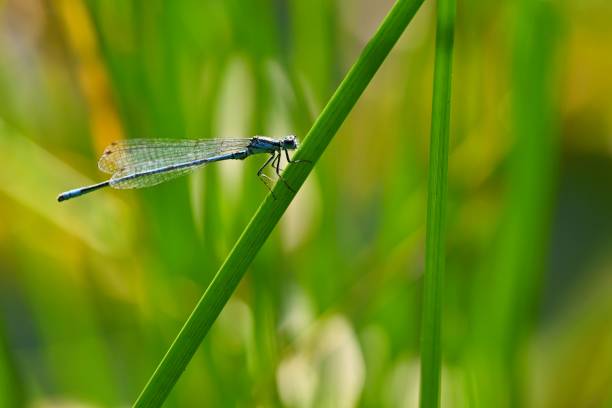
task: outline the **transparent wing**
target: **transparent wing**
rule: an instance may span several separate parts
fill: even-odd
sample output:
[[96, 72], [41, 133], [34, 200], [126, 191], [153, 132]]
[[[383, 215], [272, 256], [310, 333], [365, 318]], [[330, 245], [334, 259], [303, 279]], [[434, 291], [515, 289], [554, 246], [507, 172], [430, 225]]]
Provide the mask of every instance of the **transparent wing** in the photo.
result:
[[132, 178], [128, 177], [140, 172], [116, 172], [111, 178], [109, 183], [112, 188], [119, 189], [128, 189], [141, 188], [153, 186], [189, 173], [195, 169], [202, 166], [204, 164], [200, 164], [177, 170], [172, 170], [158, 173], [148, 174]]
[[143, 171], [153, 170], [173, 164], [182, 163], [203, 159], [221, 154], [243, 149], [251, 142], [249, 138], [237, 138], [235, 139], [206, 139], [200, 140], [178, 139], [132, 139], [115, 142], [107, 147], [99, 160], [98, 165], [101, 171], [114, 175], [118, 173], [129, 174], [135, 170], [142, 172]]
[[[250, 139], [243, 138], [239, 139], [209, 139], [199, 140], [177, 139], [133, 139], [116, 142], [107, 147], [98, 163], [100, 170], [112, 174], [110, 181], [110, 186], [117, 189], [141, 188], [155, 185], [186, 174], [205, 164], [202, 160], [222, 154], [242, 150], [250, 143]], [[169, 166], [181, 165], [181, 168], [164, 170]]]

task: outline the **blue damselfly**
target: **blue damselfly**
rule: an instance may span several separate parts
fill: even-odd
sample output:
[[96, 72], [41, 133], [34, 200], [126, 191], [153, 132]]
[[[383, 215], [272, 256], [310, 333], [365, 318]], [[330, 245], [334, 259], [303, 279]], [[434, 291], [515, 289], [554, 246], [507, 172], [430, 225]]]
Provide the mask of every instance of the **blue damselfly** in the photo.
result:
[[177, 139], [131, 139], [115, 142], [106, 148], [98, 163], [99, 169], [112, 175], [109, 180], [96, 184], [75, 189], [62, 193], [57, 198], [60, 202], [83, 195], [108, 186], [118, 189], [126, 189], [150, 187], [188, 173], [209, 163], [231, 159], [242, 160], [252, 155], [266, 153], [271, 155], [257, 173], [265, 184], [264, 178], [270, 179], [262, 172], [269, 164], [275, 169], [276, 173], [289, 189], [293, 191], [280, 174], [280, 162], [283, 151], [288, 162], [299, 162], [291, 160], [288, 151], [298, 148], [298, 141], [295, 136], [290, 135], [279, 139], [260, 136], [249, 138], [203, 139], [199, 140]]

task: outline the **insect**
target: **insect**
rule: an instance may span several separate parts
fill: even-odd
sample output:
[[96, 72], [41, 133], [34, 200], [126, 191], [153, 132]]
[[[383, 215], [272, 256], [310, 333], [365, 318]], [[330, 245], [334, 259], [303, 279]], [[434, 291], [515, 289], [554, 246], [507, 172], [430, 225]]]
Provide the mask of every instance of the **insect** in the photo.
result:
[[109, 180], [97, 184], [73, 189], [62, 193], [56, 198], [59, 202], [78, 197], [105, 187], [120, 189], [132, 189], [153, 186], [186, 174], [209, 163], [227, 160], [242, 160], [253, 155], [266, 153], [271, 155], [256, 173], [271, 191], [264, 179], [271, 179], [262, 172], [270, 164], [278, 176], [290, 190], [294, 191], [286, 182], [280, 173], [280, 162], [283, 151], [288, 162], [309, 162], [305, 160], [291, 160], [288, 151], [297, 149], [298, 141], [295, 136], [289, 135], [278, 139], [260, 136], [250, 138], [204, 139], [199, 140], [179, 139], [130, 139], [112, 143], [105, 150], [98, 163], [99, 169], [112, 175]]

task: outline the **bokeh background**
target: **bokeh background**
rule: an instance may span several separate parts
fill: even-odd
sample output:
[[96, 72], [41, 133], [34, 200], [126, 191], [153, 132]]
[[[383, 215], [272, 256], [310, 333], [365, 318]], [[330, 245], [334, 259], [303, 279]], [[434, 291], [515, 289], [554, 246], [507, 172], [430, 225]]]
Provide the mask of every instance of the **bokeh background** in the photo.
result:
[[[267, 191], [254, 175], [262, 158], [216, 165], [179, 180], [141, 191], [101, 191], [60, 205], [54, 200], [59, 192], [105, 179], [95, 162], [110, 141], [136, 137], [190, 138], [304, 135], [393, 2], [386, 0], [253, 0], [201, 1], [3, 0], [0, 9], [0, 407], [127, 406], [133, 402]], [[600, 407], [612, 405], [612, 4], [606, 0], [542, 1], [465, 1], [458, 2], [453, 92], [443, 336], [443, 407]], [[427, 175], [436, 4], [427, 0], [341, 129], [252, 266], [170, 396], [166, 406], [389, 406], [415, 406], [418, 399], [419, 351]]]

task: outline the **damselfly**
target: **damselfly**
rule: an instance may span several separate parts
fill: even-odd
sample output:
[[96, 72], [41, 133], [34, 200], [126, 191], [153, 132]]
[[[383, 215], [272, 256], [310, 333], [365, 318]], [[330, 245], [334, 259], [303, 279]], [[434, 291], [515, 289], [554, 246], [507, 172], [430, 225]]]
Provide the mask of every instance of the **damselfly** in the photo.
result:
[[275, 169], [276, 173], [289, 189], [293, 191], [280, 174], [280, 162], [283, 151], [288, 162], [297, 162], [302, 160], [291, 161], [288, 151], [298, 148], [298, 141], [295, 136], [290, 135], [279, 139], [257, 136], [250, 138], [212, 139], [193, 140], [181, 139], [130, 139], [113, 143], [105, 149], [98, 163], [99, 169], [112, 175], [109, 180], [96, 184], [75, 189], [62, 193], [57, 198], [60, 202], [89, 193], [108, 186], [118, 189], [127, 189], [149, 187], [188, 173], [209, 163], [233, 159], [242, 160], [252, 155], [266, 153], [271, 155], [257, 173], [267, 187], [264, 178], [270, 179], [262, 172], [269, 164]]

